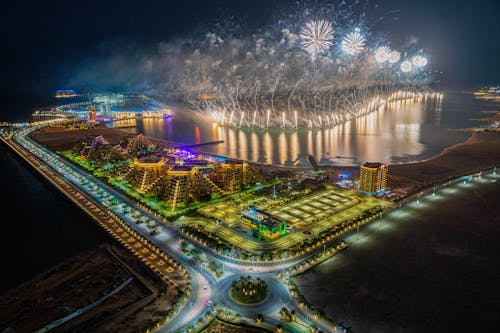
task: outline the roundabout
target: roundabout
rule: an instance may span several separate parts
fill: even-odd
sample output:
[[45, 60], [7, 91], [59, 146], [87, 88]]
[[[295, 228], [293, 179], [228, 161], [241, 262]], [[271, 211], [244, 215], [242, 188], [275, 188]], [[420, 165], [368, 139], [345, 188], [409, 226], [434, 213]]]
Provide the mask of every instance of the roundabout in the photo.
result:
[[269, 294], [269, 290], [267, 285], [262, 279], [258, 278], [252, 278], [249, 276], [243, 276], [238, 279], [232, 282], [230, 290], [230, 297], [235, 301], [241, 304], [246, 305], [254, 305], [258, 304], [262, 302], [267, 298]]
[[[252, 275], [244, 275], [246, 276], [234, 275], [230, 276], [220, 281], [217, 286], [217, 292], [214, 298], [215, 303], [224, 307], [232, 309], [243, 316], [252, 318], [259, 314], [270, 314], [274, 312], [278, 312], [284, 304], [290, 300], [287, 290], [279, 280], [273, 277], [256, 274]], [[243, 302], [234, 299], [232, 295], [232, 287], [239, 282], [241, 278], [250, 278], [250, 280], [255, 281], [258, 279], [264, 283], [267, 288], [267, 292], [262, 300], [257, 299], [257, 302], [244, 304]]]

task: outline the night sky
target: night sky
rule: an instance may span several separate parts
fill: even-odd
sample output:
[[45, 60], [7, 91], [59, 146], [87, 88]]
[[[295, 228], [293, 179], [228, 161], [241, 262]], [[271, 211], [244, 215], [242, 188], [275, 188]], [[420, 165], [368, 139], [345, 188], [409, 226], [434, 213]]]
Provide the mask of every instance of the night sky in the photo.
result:
[[[294, 1], [276, 0], [223, 0], [117, 1], [42, 1], [7, 1], [2, 2], [0, 22], [3, 40], [1, 56], [2, 109], [0, 115], [8, 117], [14, 107], [29, 108], [31, 104], [44, 103], [58, 88], [74, 88], [65, 86], [83, 65], [94, 60], [107, 57], [111, 51], [109, 45], [130, 45], [146, 49], [154, 47], [159, 42], [187, 36], [208, 27], [224, 17], [232, 16], [240, 18], [249, 31], [257, 29], [275, 19], [281, 10], [294, 5]], [[391, 13], [377, 27], [389, 33], [392, 39], [401, 40], [411, 35], [419, 38], [419, 44], [430, 57], [432, 67], [443, 73], [439, 84], [444, 88], [465, 88], [500, 83], [500, 67], [499, 63], [500, 47], [500, 2], [493, 0], [462, 1], [414, 0], [400, 1], [378, 1], [377, 14]], [[370, 1], [371, 9], [376, 5]]]

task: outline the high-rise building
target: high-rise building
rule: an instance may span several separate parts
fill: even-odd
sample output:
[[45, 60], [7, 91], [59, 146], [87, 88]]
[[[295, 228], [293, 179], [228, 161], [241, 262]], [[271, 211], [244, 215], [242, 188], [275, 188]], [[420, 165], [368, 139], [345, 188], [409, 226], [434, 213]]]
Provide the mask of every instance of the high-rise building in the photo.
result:
[[363, 193], [372, 195], [379, 193], [387, 188], [388, 167], [386, 164], [378, 163], [370, 163], [368, 162], [361, 166], [360, 170], [359, 187], [359, 191]]

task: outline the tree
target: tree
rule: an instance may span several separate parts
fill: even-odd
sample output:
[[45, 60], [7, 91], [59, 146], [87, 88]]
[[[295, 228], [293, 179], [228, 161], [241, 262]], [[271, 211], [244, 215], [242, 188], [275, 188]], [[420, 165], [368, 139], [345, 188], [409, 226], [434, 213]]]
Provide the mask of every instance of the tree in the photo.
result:
[[291, 321], [291, 314], [289, 310], [285, 307], [282, 307], [280, 311], [281, 320], [283, 321], [287, 321], [287, 322]]
[[232, 319], [233, 315], [233, 313], [229, 310], [227, 310], [225, 314], [228, 319]]
[[182, 251], [185, 252], [187, 251], [188, 247], [188, 245], [186, 241], [182, 240], [180, 240], [179, 244]]
[[295, 310], [292, 310], [290, 313], [291, 321], [296, 321], [297, 319], [297, 314]]

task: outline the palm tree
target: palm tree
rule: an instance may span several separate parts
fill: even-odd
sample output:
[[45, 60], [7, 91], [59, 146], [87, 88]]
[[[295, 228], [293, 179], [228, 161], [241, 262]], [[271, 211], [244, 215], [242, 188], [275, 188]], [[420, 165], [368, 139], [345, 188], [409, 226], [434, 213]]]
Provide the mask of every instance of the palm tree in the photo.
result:
[[296, 321], [297, 319], [297, 314], [295, 310], [292, 310], [290, 313], [291, 321]]
[[282, 309], [281, 307], [280, 313], [282, 322], [283, 321], [290, 321], [290, 316], [291, 318], [289, 310], [285, 307], [283, 307]]

